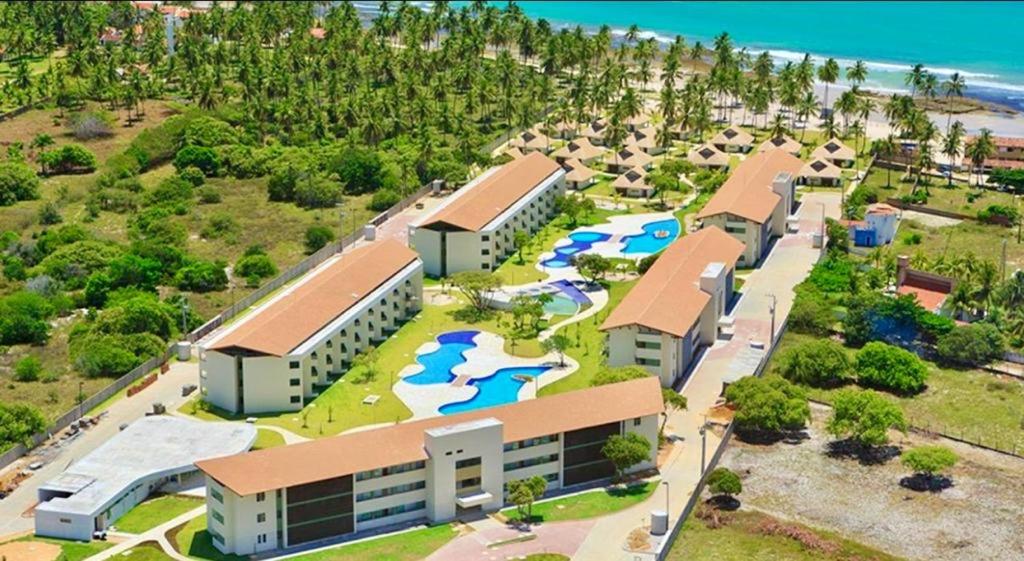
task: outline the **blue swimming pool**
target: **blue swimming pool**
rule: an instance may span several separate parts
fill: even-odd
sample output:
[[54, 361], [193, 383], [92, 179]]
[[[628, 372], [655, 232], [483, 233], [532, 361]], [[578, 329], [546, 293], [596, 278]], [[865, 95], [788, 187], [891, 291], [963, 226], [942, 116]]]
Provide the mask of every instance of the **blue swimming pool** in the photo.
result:
[[[658, 253], [678, 238], [680, 231], [680, 223], [674, 218], [646, 223], [642, 228], [644, 233], [630, 236], [626, 236], [622, 239], [624, 246], [622, 250], [623, 255], [643, 253], [650, 254]], [[665, 232], [662, 237], [658, 237], [658, 232]]]
[[568, 237], [571, 243], [554, 249], [555, 256], [541, 262], [544, 267], [558, 268], [563, 268], [571, 266], [571, 259], [573, 255], [590, 249], [594, 243], [605, 241], [611, 238], [611, 235], [597, 232], [585, 231], [578, 231], [570, 233]]
[[572, 299], [566, 296], [560, 295], [553, 295], [552, 300], [543, 306], [545, 312], [556, 315], [566, 315], [571, 316], [576, 314], [579, 309], [579, 305]]
[[451, 381], [456, 377], [451, 373], [454, 367], [465, 362], [464, 352], [477, 346], [472, 339], [480, 332], [468, 330], [444, 333], [438, 336], [436, 340], [441, 345], [435, 351], [417, 356], [416, 361], [424, 366], [424, 370], [417, 374], [403, 378], [407, 382], [420, 385], [447, 383]]
[[522, 376], [537, 377], [551, 368], [546, 366], [531, 366], [529, 367], [511, 367], [498, 370], [490, 376], [473, 380], [468, 384], [477, 388], [477, 393], [469, 400], [447, 404], [439, 408], [440, 413], [447, 415], [517, 402], [519, 389], [527, 382], [515, 378]]

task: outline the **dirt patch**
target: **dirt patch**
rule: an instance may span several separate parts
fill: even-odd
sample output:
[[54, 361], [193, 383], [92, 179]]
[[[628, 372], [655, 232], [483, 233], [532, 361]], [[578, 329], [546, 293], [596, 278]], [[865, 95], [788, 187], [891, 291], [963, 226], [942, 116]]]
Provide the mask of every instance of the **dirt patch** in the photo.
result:
[[902, 214], [902, 219], [907, 220], [912, 220], [928, 227], [937, 227], [954, 226], [960, 224], [963, 220], [909, 210], [905, 210]]
[[[760, 510], [776, 517], [826, 529], [902, 557], [933, 561], [1024, 559], [1024, 537], [1020, 533], [1024, 514], [1024, 461], [946, 441], [940, 443], [953, 448], [962, 460], [950, 473], [953, 486], [939, 493], [916, 492], [900, 486], [900, 482], [910, 474], [895, 457], [876, 466], [828, 453], [830, 439], [822, 428], [826, 413], [816, 409], [807, 440], [797, 443], [782, 443], [766, 446], [747, 444], [734, 439], [725, 453], [721, 464], [741, 474], [743, 481], [742, 501], [745, 509]], [[894, 443], [904, 449], [931, 441], [917, 435], [898, 438]]]
[[58, 546], [53, 544], [33, 541], [15, 541], [0, 545], [0, 559], [4, 559], [7, 561], [52, 561], [56, 559], [60, 556], [62, 549]]

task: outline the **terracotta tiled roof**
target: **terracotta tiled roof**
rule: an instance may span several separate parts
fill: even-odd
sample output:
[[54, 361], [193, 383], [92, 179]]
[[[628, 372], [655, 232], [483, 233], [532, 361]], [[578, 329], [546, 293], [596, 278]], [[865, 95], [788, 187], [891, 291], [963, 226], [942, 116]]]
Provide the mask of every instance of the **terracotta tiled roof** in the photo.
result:
[[503, 438], [506, 443], [662, 413], [664, 407], [659, 380], [653, 376], [620, 383], [596, 387], [448, 416], [437, 417], [321, 439], [198, 462], [197, 467], [240, 496], [314, 482], [368, 470], [428, 459], [424, 444], [424, 431], [489, 418], [503, 422]]
[[292, 288], [288, 288], [282, 296], [263, 308], [254, 312], [210, 342], [208, 349], [221, 349], [238, 348], [275, 356], [286, 355], [326, 325], [343, 314], [404, 268], [418, 259], [417, 253], [395, 240], [383, 240], [345, 252], [333, 262], [311, 274], [309, 278]]
[[470, 190], [463, 194], [457, 194], [458, 198], [425, 220], [420, 226], [425, 227], [444, 224], [466, 231], [479, 231], [552, 175], [558, 173], [564, 173], [556, 162], [538, 152], [534, 152], [506, 164], [478, 182], [469, 184], [461, 189]]
[[796, 176], [803, 164], [799, 159], [781, 150], [771, 150], [751, 155], [738, 165], [729, 178], [708, 202], [698, 215], [699, 219], [724, 213], [729, 213], [761, 224], [768, 220], [781, 200], [780, 196], [772, 190], [772, 182], [781, 171]]
[[[991, 136], [993, 143], [996, 147], [1020, 148], [1024, 148], [1024, 137]], [[976, 140], [978, 136], [969, 135], [964, 138], [964, 145], [969, 144]]]
[[744, 249], [744, 244], [716, 227], [709, 227], [683, 237], [672, 244], [666, 249], [603, 323], [600, 329], [605, 330], [632, 325], [638, 325], [682, 337], [696, 324], [711, 296], [699, 288], [700, 276], [709, 264], [719, 262], [732, 269]]

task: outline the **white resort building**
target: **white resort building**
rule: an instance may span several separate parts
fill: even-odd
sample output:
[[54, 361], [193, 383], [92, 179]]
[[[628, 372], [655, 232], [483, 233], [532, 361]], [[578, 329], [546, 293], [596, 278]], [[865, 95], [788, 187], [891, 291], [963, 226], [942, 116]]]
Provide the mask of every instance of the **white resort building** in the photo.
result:
[[215, 547], [222, 552], [245, 555], [334, 539], [350, 534], [398, 524], [445, 521], [502, 508], [509, 482], [539, 475], [547, 480], [549, 490], [608, 479], [615, 469], [600, 451], [610, 436], [633, 432], [643, 436], [651, 443], [650, 459], [635, 466], [631, 471], [653, 469], [657, 451], [659, 419], [664, 407], [660, 388], [653, 376], [485, 409], [387, 426], [328, 438], [199, 462], [207, 482], [207, 527]]
[[200, 349], [200, 386], [203, 399], [215, 406], [234, 413], [252, 413], [299, 410], [346, 371], [354, 357], [369, 346], [378, 344], [421, 309], [423, 266], [416, 253], [395, 240], [384, 240], [346, 251], [320, 267], [202, 345]]
[[719, 333], [719, 322], [733, 293], [735, 264], [743, 252], [743, 244], [716, 227], [712, 227], [687, 235], [670, 245], [661, 255], [602, 324], [601, 330], [607, 332], [608, 364], [612, 366], [639, 365], [658, 376], [663, 386], [670, 387], [684, 374], [692, 363], [700, 346], [713, 344]]
[[524, 231], [531, 235], [545, 225], [557, 214], [556, 199], [566, 193], [565, 170], [554, 161], [536, 151], [487, 172], [454, 193], [431, 214], [410, 227], [409, 241], [422, 258], [425, 274], [435, 277], [445, 277], [457, 272], [469, 270], [493, 270], [509, 255], [514, 253], [513, 236], [515, 231]]
[[803, 165], [801, 160], [782, 150], [773, 149], [752, 154], [738, 165], [729, 178], [712, 197], [697, 216], [703, 227], [715, 226], [730, 234], [746, 246], [738, 262], [743, 266], [754, 267], [768, 250], [772, 239], [785, 234], [787, 222], [795, 203], [795, 182]]

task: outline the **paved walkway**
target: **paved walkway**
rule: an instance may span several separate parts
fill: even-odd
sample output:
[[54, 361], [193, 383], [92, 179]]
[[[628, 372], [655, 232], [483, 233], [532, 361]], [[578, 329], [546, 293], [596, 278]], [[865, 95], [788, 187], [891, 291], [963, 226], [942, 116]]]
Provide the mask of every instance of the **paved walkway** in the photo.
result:
[[[520, 558], [537, 553], [556, 553], [575, 559], [579, 547], [595, 524], [595, 520], [586, 520], [534, 525], [529, 532], [524, 532], [496, 523], [487, 527], [453, 540], [426, 558], [427, 561], [501, 561]], [[525, 540], [508, 543], [501, 543], [516, 539]]]

